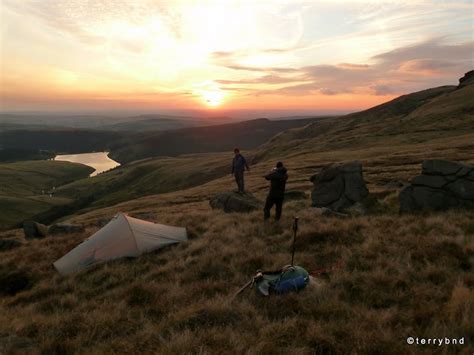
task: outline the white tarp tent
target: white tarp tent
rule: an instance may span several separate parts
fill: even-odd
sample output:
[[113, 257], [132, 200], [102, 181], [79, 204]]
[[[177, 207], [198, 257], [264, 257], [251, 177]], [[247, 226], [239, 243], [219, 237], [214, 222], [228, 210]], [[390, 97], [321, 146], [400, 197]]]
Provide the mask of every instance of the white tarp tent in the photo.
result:
[[123, 257], [136, 257], [144, 253], [158, 249], [171, 244], [182, 242], [187, 240], [187, 233], [185, 228], [168, 226], [154, 223], [130, 217], [120, 212], [105, 226], [55, 262], [53, 264], [59, 273], [65, 275], [87, 267], [94, 264], [111, 260]]

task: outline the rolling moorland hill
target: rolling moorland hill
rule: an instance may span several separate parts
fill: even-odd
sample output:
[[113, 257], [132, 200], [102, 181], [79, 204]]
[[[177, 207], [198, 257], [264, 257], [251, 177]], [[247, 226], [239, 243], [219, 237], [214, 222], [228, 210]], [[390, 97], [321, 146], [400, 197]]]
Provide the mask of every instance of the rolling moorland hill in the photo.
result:
[[247, 121], [202, 127], [189, 128], [160, 132], [140, 133], [129, 136], [111, 145], [111, 158], [123, 163], [155, 156], [175, 156], [183, 154], [217, 152], [233, 150], [236, 145], [244, 149], [252, 149], [262, 144], [276, 134], [291, 128], [300, 127], [318, 118], [291, 120], [271, 120], [262, 118]]
[[146, 130], [150, 129], [157, 130], [182, 128], [184, 126], [192, 127], [202, 125], [211, 125], [215, 122], [224, 122], [231, 119], [225, 117], [213, 118], [169, 115], [155, 114], [147, 114], [135, 116], [117, 117], [117, 115], [112, 116], [98, 115], [78, 115], [50, 113], [0, 113], [0, 129], [15, 126], [40, 126], [44, 128], [55, 128], [59, 127], [64, 128], [110, 130], [133, 130]]
[[[86, 226], [86, 232], [35, 240], [16, 249], [1, 252], [0, 281], [12, 276], [21, 283], [20, 292], [0, 294], [0, 349], [6, 352], [82, 353], [99, 352], [210, 353], [279, 353], [322, 354], [347, 352], [396, 354], [472, 352], [474, 305], [473, 257], [474, 253], [474, 213], [466, 210], [398, 215], [398, 190], [392, 183], [405, 182], [419, 173], [423, 159], [440, 158], [474, 164], [472, 152], [473, 132], [461, 125], [444, 135], [431, 133], [424, 140], [421, 131], [404, 139], [403, 133], [378, 135], [362, 122], [353, 123], [360, 132], [367, 130], [366, 135], [353, 137], [346, 131], [347, 141], [330, 149], [344, 135], [334, 126], [321, 136], [313, 125], [284, 133], [259, 149], [246, 181], [248, 191], [263, 200], [269, 185], [261, 176], [281, 158], [289, 170], [288, 188], [311, 192], [309, 177], [328, 163], [358, 159], [364, 164], [364, 175], [373, 201], [365, 214], [355, 214], [345, 219], [321, 216], [311, 211], [309, 198], [285, 203], [283, 220], [278, 224], [263, 225], [261, 212], [227, 214], [209, 208], [209, 198], [217, 192], [233, 189], [233, 180], [228, 174], [229, 154], [192, 155], [182, 166], [190, 175], [210, 168], [202, 163], [221, 165], [227, 176], [210, 176], [195, 186], [130, 200], [114, 205], [75, 212], [62, 219]], [[188, 243], [130, 260], [117, 260], [65, 277], [59, 275], [50, 267], [52, 263], [99, 228], [102, 221], [112, 217], [118, 210], [155, 222], [187, 227], [190, 237]], [[259, 269], [276, 269], [289, 263], [292, 238], [291, 224], [294, 214], [300, 217], [300, 230], [297, 241], [296, 263], [308, 269], [315, 276], [308, 288], [297, 294], [264, 298], [249, 290], [232, 300], [235, 291]], [[407, 336], [430, 338], [465, 338], [465, 346], [406, 345]], [[436, 104], [441, 113], [445, 101], [432, 98], [410, 111], [409, 115], [424, 108], [436, 118]], [[179, 175], [179, 158], [169, 158], [169, 178]], [[459, 115], [442, 113], [439, 124], [447, 125]], [[1, 233], [0, 238], [21, 238], [21, 229]], [[470, 100], [462, 101], [455, 98], [454, 112], [471, 105]], [[276, 143], [278, 138], [287, 149], [283, 151]], [[150, 164], [154, 158], [132, 164]], [[102, 175], [116, 174], [124, 167]], [[158, 174], [146, 184], [155, 184]], [[463, 119], [467, 122], [473, 117], [466, 114]]]
[[195, 127], [221, 124], [231, 120], [227, 117], [202, 118], [198, 118], [183, 116], [175, 116], [153, 115], [142, 115], [134, 117], [129, 117], [128, 121], [110, 124], [104, 124], [99, 127], [104, 130], [121, 131], [140, 132], [151, 131], [162, 131], [178, 129], [189, 127]]
[[390, 142], [390, 144], [408, 144], [451, 136], [461, 136], [474, 134], [474, 86], [472, 83], [460, 86], [446, 86], [422, 91], [402, 96], [391, 101], [365, 111], [338, 117], [332, 117], [316, 121], [304, 127], [290, 130], [277, 135], [257, 150], [255, 161], [274, 156], [310, 153], [316, 151], [328, 151], [336, 149], [341, 149], [351, 146], [362, 146], [366, 148]]
[[[19, 150], [31, 150], [30, 157], [41, 150], [57, 153], [70, 154], [97, 151], [110, 151], [110, 156], [122, 164], [141, 159], [157, 156], [175, 156], [183, 154], [203, 153], [224, 151], [234, 149], [234, 142], [239, 142], [239, 146], [244, 149], [254, 148], [263, 143], [276, 134], [290, 128], [300, 127], [318, 118], [305, 119], [279, 120], [260, 119], [233, 123], [221, 123], [229, 120], [224, 117], [211, 119], [192, 120], [150, 117], [146, 115], [137, 117], [137, 122], [120, 122], [101, 126], [97, 129], [83, 128], [69, 128], [40, 125], [25, 126], [17, 124], [5, 123], [0, 128], [0, 149]], [[185, 124], [190, 128], [176, 129]]]
[[88, 166], [66, 162], [52, 161], [24, 161], [14, 163], [4, 164], [0, 164], [0, 209], [2, 212], [0, 215], [0, 229], [6, 228], [27, 218], [56, 206], [60, 206], [67, 205], [73, 201], [69, 198], [56, 196], [50, 197], [48, 193], [53, 187], [66, 184], [76, 179], [86, 178], [94, 170]]
[[121, 132], [104, 131], [85, 129], [59, 128], [23, 128], [20, 129], [0, 131], [0, 148], [11, 149], [23, 149], [33, 151], [37, 151], [41, 150], [67, 154], [84, 153], [94, 151], [106, 151], [112, 143], [122, 138], [125, 133]]

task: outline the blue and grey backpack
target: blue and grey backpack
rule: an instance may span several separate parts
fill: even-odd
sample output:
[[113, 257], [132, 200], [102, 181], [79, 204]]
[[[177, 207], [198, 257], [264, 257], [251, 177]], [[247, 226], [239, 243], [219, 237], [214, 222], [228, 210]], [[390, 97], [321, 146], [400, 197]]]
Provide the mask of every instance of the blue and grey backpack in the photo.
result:
[[284, 294], [290, 292], [296, 292], [306, 287], [310, 280], [308, 272], [303, 268], [299, 266], [294, 266], [288, 265], [278, 271], [273, 271], [267, 272], [257, 271], [256, 275], [253, 279], [253, 285], [257, 291], [266, 296], [272, 293], [277, 294]]

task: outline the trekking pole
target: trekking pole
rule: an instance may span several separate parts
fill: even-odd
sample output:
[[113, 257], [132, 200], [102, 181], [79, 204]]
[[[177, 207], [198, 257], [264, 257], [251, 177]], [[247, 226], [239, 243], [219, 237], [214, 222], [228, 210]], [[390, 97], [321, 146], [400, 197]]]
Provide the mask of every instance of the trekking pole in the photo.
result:
[[298, 217], [294, 217], [293, 228], [294, 235], [293, 242], [292, 251], [291, 266], [295, 265], [294, 264], [294, 260], [295, 246], [296, 238], [298, 227], [298, 222], [299, 218]]

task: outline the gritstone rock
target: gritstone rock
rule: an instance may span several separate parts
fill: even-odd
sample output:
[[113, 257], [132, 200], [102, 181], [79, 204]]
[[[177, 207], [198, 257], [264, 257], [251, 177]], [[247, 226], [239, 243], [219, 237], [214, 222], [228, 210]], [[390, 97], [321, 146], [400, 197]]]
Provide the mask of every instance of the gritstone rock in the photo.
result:
[[458, 207], [465, 208], [474, 208], [474, 167], [457, 162], [442, 160], [425, 160], [422, 164], [422, 174], [413, 178], [410, 185], [401, 191], [399, 197], [401, 212], [409, 212], [421, 210], [445, 210]]
[[351, 206], [355, 203], [363, 200], [369, 193], [363, 178], [362, 165], [358, 160], [353, 162], [334, 164], [323, 168], [321, 172], [315, 175], [310, 178], [314, 185], [312, 193], [312, 205], [316, 207], [327, 207], [336, 211], [342, 211], [346, 208]]
[[220, 209], [227, 213], [232, 212], [248, 212], [262, 208], [261, 207], [261, 202], [252, 195], [247, 193], [243, 194], [232, 192], [225, 192], [217, 195], [210, 199], [210, 206], [214, 209]]

